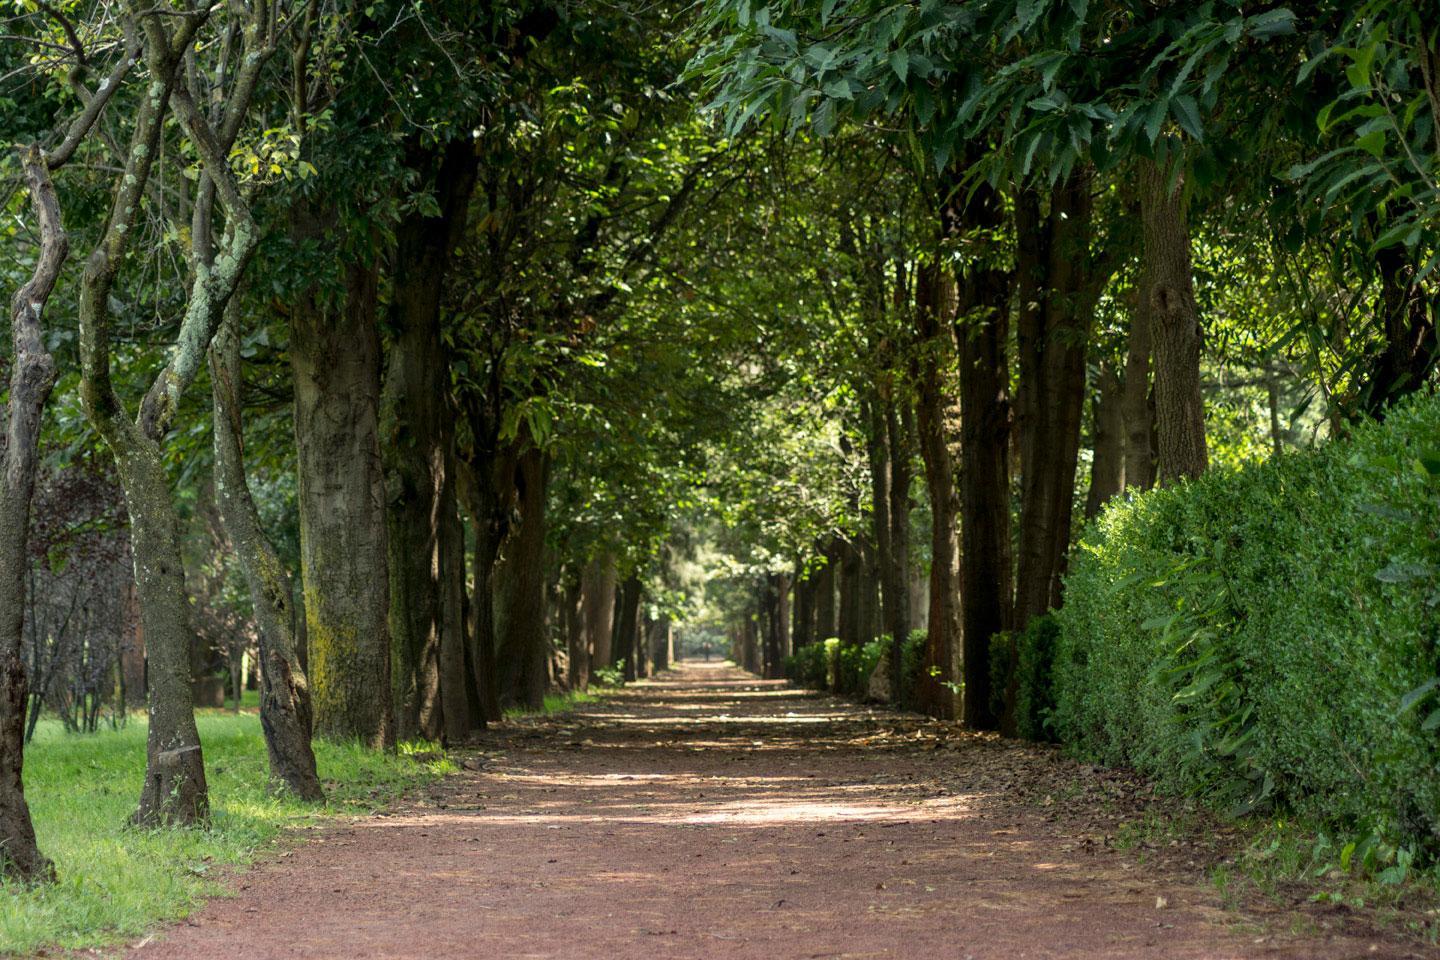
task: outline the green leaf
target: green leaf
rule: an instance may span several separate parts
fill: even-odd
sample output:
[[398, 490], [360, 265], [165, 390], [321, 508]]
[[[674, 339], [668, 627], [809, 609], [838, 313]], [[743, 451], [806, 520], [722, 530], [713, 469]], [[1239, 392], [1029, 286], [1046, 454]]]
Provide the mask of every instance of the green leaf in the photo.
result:
[[1183, 94], [1175, 97], [1171, 102], [1170, 110], [1176, 121], [1184, 131], [1197, 141], [1203, 141], [1203, 126], [1198, 107], [1193, 97]]
[[1384, 153], [1385, 145], [1385, 133], [1383, 129], [1376, 129], [1357, 139], [1357, 146], [1377, 159], [1381, 159]]
[[1426, 718], [1421, 725], [1422, 732], [1432, 732], [1440, 728], [1440, 708], [1435, 708]]
[[1152, 103], [1148, 109], [1144, 123], [1146, 135], [1152, 145], [1158, 140], [1161, 129], [1169, 108], [1169, 102], [1164, 99], [1158, 99]]
[[909, 72], [909, 53], [902, 48], [891, 52], [889, 56], [889, 64], [897, 77], [903, 84], [907, 79]]
[[1401, 700], [1397, 712], [1397, 716], [1402, 716], [1414, 708], [1440, 686], [1440, 677], [1433, 677], [1405, 694]]

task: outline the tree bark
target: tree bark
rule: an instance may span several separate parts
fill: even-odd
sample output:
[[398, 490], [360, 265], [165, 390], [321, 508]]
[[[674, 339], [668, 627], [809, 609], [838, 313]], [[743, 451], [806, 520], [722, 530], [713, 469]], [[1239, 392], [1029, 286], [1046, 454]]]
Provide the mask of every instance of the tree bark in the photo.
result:
[[1099, 366], [1092, 410], [1094, 436], [1091, 478], [1085, 509], [1086, 519], [1095, 517], [1104, 505], [1123, 490], [1126, 482], [1125, 441], [1125, 426], [1123, 404], [1123, 389], [1115, 370], [1109, 362], [1102, 361]]
[[475, 149], [465, 137], [434, 151], [411, 146], [408, 165], [432, 182], [439, 209], [434, 217], [417, 208], [398, 225], [392, 270], [389, 324], [396, 334], [388, 356], [380, 404], [380, 432], [386, 475], [390, 606], [389, 615], [397, 737], [436, 739], [444, 722], [439, 710], [441, 678], [439, 664], [443, 616], [440, 554], [441, 501], [449, 458], [448, 356], [441, 342], [440, 306], [451, 250], [463, 231], [476, 171]]
[[583, 575], [583, 606], [585, 631], [590, 649], [590, 663], [610, 666], [612, 659], [612, 635], [616, 605], [617, 575], [614, 555], [604, 553], [591, 560]]
[[1058, 603], [1061, 572], [1070, 537], [1086, 378], [1085, 364], [1094, 305], [1104, 278], [1097, 276], [1090, 250], [1092, 231], [1091, 176], [1082, 171], [1051, 190], [1048, 212], [1041, 214], [1039, 198], [1030, 193], [1017, 198], [1019, 309], [1016, 337], [1020, 374], [1016, 410], [1021, 463], [1019, 551], [1013, 626], [1017, 631]]
[[[157, 12], [129, 8], [125, 15], [143, 33], [145, 58], [152, 80], [150, 94], [139, 103], [124, 174], [117, 187], [106, 228], [82, 275], [79, 310], [82, 398], [88, 418], [114, 454], [130, 518], [136, 589], [146, 641], [149, 702], [146, 772], [134, 823], [147, 826], [196, 823], [208, 818], [208, 796], [202, 751], [195, 722], [189, 651], [193, 641], [180, 545], [181, 529], [161, 447], [173, 424], [182, 396], [206, 361], [206, 354], [260, 236], [230, 169], [228, 156], [260, 71], [273, 48], [273, 35], [251, 23], [246, 30], [245, 58], [218, 129], [212, 129], [183, 85], [175, 85], [182, 57], [193, 41], [204, 18], [182, 18], [173, 26]], [[203, 173], [192, 218], [189, 283], [182, 319], [171, 349], [131, 420], [112, 382], [111, 291], [126, 255], [140, 202], [157, 155], [166, 113], [172, 104], [199, 156]], [[218, 253], [213, 244], [214, 204], [224, 207], [225, 229]]]
[[320, 800], [324, 797], [311, 744], [312, 710], [307, 676], [299, 661], [293, 630], [295, 621], [291, 578], [266, 534], [250, 491], [244, 465], [239, 322], [238, 310], [232, 302], [224, 323], [211, 348], [209, 359], [213, 401], [216, 503], [223, 523], [245, 575], [258, 630], [261, 683], [260, 710], [272, 780], [305, 800]]
[[337, 309], [327, 308], [313, 294], [292, 315], [290, 354], [295, 384], [295, 431], [299, 477], [298, 492], [303, 589], [316, 733], [334, 740], [358, 740], [378, 749], [393, 749], [396, 739], [391, 680], [391, 655], [388, 624], [389, 588], [384, 483], [378, 436], [380, 349], [378, 326], [378, 279], [376, 265], [355, 263], [348, 270], [345, 301]]
[[1183, 177], [1176, 177], [1172, 188], [1170, 182], [1172, 171], [1154, 160], [1143, 163], [1140, 174], [1147, 302], [1152, 316], [1155, 371], [1155, 400], [1158, 431], [1158, 479], [1164, 487], [1201, 474], [1208, 466], [1204, 407], [1200, 381], [1202, 333], [1194, 291], [1188, 216], [1185, 202]]
[[23, 151], [20, 158], [38, 226], [40, 250], [31, 279], [17, 290], [10, 304], [12, 350], [9, 391], [4, 410], [5, 436], [0, 458], [4, 480], [0, 484], [0, 877], [25, 883], [55, 879], [53, 863], [40, 852], [24, 792], [22, 771], [28, 689], [23, 647], [31, 505], [38, 465], [38, 448], [43, 412], [57, 377], [56, 363], [46, 348], [41, 318], [69, 251], [59, 203], [46, 161], [37, 145]]
[[1142, 276], [1131, 318], [1121, 402], [1124, 433], [1124, 489], [1149, 490], [1155, 483], [1155, 451], [1153, 439], [1155, 428], [1155, 412], [1150, 373], [1152, 346], [1152, 322], [1146, 300], [1147, 284]]
[[803, 564], [799, 564], [793, 579], [794, 586], [793, 619], [791, 638], [794, 649], [798, 650], [814, 641], [814, 608], [816, 575], [814, 571], [807, 573]]
[[566, 683], [570, 690], [582, 692], [588, 688], [590, 675], [590, 648], [585, 628], [584, 604], [585, 599], [583, 570], [578, 577], [572, 572], [565, 578], [562, 590], [562, 599], [566, 637], [567, 661]]
[[959, 546], [956, 523], [957, 502], [953, 459], [949, 449], [946, 425], [946, 387], [943, 373], [953, 340], [941, 330], [941, 314], [951, 307], [941, 288], [945, 284], [936, 265], [926, 264], [917, 273], [915, 313], [917, 341], [919, 345], [916, 374], [916, 425], [932, 516], [931, 559], [929, 582], [929, 609], [925, 652], [916, 695], [918, 708], [932, 716], [953, 721], [958, 715], [956, 696], [948, 685], [958, 683], [960, 633]]
[[544, 562], [545, 514], [550, 460], [543, 450], [522, 438], [516, 442], [525, 444], [515, 458], [514, 482], [520, 521], [506, 545], [507, 561], [505, 578], [507, 590], [505, 623], [497, 654], [501, 704], [522, 706], [533, 711], [543, 710], [547, 679], [547, 638], [545, 628], [545, 591]]
[[824, 564], [812, 575], [814, 579], [813, 597], [814, 615], [813, 642], [821, 642], [838, 636], [836, 596], [836, 581], [839, 562], [839, 541], [832, 539], [823, 550]]
[[439, 661], [440, 703], [445, 743], [456, 743], [465, 740], [473, 730], [483, 727], [483, 717], [477, 715], [471, 704], [478, 706], [472, 671], [467, 654], [469, 645], [465, 620], [465, 564], [463, 527], [459, 518], [457, 491], [458, 480], [447, 437], [445, 479], [440, 499], [438, 523], [439, 599]]
[[508, 447], [503, 450], [498, 442], [500, 416], [496, 400], [499, 394], [499, 384], [492, 383], [488, 392], [466, 394], [465, 413], [472, 441], [467, 459], [456, 458], [458, 492], [474, 522], [473, 571], [474, 590], [470, 605], [473, 632], [469, 648], [475, 689], [481, 712], [475, 719], [478, 727], [502, 719], [497, 658], [498, 642], [495, 596], [498, 585], [495, 571], [503, 543], [508, 535], [514, 492], [514, 462]]
[[[1010, 525], [1010, 421], [1008, 340], [1011, 281], [1007, 272], [982, 251], [978, 262], [957, 268], [955, 329], [960, 383], [961, 434], [959, 474], [962, 556], [961, 578], [964, 694], [963, 721], [972, 729], [992, 729], [998, 724], [990, 705], [989, 647], [993, 634], [1010, 628], [1013, 600]], [[972, 192], [960, 184], [942, 212], [945, 234], [957, 241], [978, 230], [983, 235], [1002, 229], [1005, 222], [1001, 197], [984, 183]], [[931, 631], [938, 621], [932, 612]]]
[[641, 581], [633, 573], [624, 580], [619, 592], [617, 612], [617, 622], [614, 639], [614, 651], [618, 662], [623, 659], [623, 677], [627, 682], [637, 679], [635, 660], [635, 638], [638, 627], [638, 618], [642, 589]]
[[910, 490], [912, 475], [909, 436], [902, 426], [902, 420], [893, 397], [887, 401], [885, 412], [890, 475], [888, 489], [890, 500], [888, 512], [890, 527], [890, 560], [886, 570], [885, 591], [892, 599], [886, 610], [886, 630], [892, 638], [890, 657], [890, 688], [891, 703], [899, 705], [903, 683], [903, 649], [911, 630], [910, 607]]
[[1384, 344], [1382, 351], [1372, 364], [1362, 395], [1364, 412], [1373, 417], [1383, 419], [1386, 408], [1402, 398], [1422, 388], [1433, 371], [1440, 356], [1434, 309], [1414, 283], [1414, 268], [1404, 246], [1391, 246], [1376, 252], [1376, 262], [1381, 280], [1380, 306]]

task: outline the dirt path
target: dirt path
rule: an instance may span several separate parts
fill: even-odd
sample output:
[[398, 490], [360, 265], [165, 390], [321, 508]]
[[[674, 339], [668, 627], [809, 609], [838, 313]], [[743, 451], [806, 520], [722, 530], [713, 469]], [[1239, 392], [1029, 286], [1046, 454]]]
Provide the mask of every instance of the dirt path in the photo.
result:
[[[562, 960], [868, 958], [1349, 958], [1429, 956], [1388, 940], [1334, 932], [1324, 917], [1271, 917], [1267, 923], [1220, 908], [1218, 893], [1184, 852], [1117, 850], [1104, 836], [1106, 819], [1124, 816], [1125, 784], [1042, 751], [785, 688], [723, 667], [693, 664], [574, 716], [509, 724], [486, 741], [480, 769], [449, 778], [409, 807], [337, 828], [240, 878], [236, 897], [217, 901], [131, 955], [138, 958], [556, 958]], [[1076, 819], [1067, 811], [1084, 806], [1089, 819]]]

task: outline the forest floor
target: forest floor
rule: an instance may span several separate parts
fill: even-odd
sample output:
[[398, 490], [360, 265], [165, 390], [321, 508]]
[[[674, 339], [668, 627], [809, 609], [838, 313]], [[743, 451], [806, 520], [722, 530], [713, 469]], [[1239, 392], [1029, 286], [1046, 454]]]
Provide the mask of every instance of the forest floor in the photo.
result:
[[688, 663], [656, 680], [636, 684], [567, 715], [509, 721], [492, 732], [456, 773], [387, 813], [331, 826], [235, 879], [235, 891], [131, 950], [133, 958], [548, 958], [557, 960], [879, 958], [1399, 958], [1436, 956], [1434, 952], [1343, 908], [1295, 898], [1226, 895], [1208, 876], [1233, 845], [1222, 828], [1199, 835], [1168, 830], [1164, 803], [1133, 778], [1076, 764], [1050, 749], [960, 732], [946, 725], [787, 688], [717, 664]]

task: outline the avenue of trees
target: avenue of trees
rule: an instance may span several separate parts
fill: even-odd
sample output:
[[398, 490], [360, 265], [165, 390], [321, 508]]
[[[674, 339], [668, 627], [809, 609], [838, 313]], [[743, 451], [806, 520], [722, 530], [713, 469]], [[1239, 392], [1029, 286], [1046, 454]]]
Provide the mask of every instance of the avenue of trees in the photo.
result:
[[755, 672], [777, 678], [808, 648], [871, 649], [890, 699], [981, 730], [1034, 734], [1020, 671], [1023, 638], [1065, 603], [1074, 543], [1104, 511], [1354, 435], [1435, 382], [1440, 213], [1440, 36], [1422, 3], [1075, 0], [710, 0], [700, 3], [275, 0], [12, 0], [0, 12], [0, 280], [10, 297], [0, 518], [0, 869], [20, 881], [54, 876], [31, 826], [22, 784], [24, 742], [42, 710], [83, 731], [145, 704], [149, 736], [137, 826], [204, 822], [209, 800], [196, 699], [255, 686], [276, 789], [322, 800], [310, 739], [463, 742], [514, 708], [543, 709], [546, 694], [664, 669], [685, 621], [693, 649], [715, 643]]

